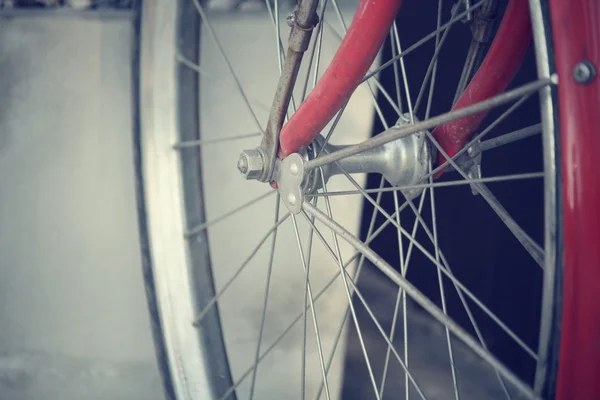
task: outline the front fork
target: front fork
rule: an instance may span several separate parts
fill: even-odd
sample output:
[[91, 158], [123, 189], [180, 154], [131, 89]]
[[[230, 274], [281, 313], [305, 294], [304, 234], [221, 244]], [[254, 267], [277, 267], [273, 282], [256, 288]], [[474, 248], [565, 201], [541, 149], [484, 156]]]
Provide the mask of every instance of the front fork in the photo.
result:
[[[266, 182], [273, 180], [277, 157], [282, 159], [308, 146], [349, 99], [368, 71], [389, 31], [402, 2], [401, 0], [361, 0], [355, 16], [340, 46], [327, 70], [306, 99], [285, 125], [283, 124], [303, 53], [308, 47], [312, 31], [316, 22], [316, 0], [302, 0], [295, 13], [287, 55], [276, 93], [264, 138], [259, 148], [242, 152], [237, 166], [248, 179], [256, 179]], [[510, 0], [496, 35], [480, 67], [453, 107], [453, 111], [467, 107], [503, 92], [519, 69], [531, 43], [531, 31], [528, 7], [528, 0]], [[437, 126], [432, 133], [441, 148], [439, 163], [453, 156], [462, 148], [473, 133], [481, 124], [488, 112], [484, 111]]]

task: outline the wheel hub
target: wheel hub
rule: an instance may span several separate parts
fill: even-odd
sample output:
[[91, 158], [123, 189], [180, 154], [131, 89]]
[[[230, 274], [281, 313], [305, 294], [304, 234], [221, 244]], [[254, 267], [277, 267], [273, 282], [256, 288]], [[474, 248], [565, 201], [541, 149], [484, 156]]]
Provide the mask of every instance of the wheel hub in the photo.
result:
[[[276, 168], [276, 179], [281, 197], [289, 211], [295, 214], [300, 212], [305, 195], [314, 193], [323, 187], [332, 176], [343, 174], [370, 173], [379, 173], [393, 186], [409, 186], [420, 182], [428, 175], [431, 158], [431, 151], [426, 139], [426, 131], [411, 134], [380, 146], [343, 159], [315, 170], [306, 170], [305, 162], [315, 158], [321, 153], [325, 154], [334, 152], [342, 149], [347, 146], [337, 146], [325, 143], [325, 139], [320, 135], [303, 154], [295, 153], [278, 162]], [[422, 188], [409, 188], [401, 191], [407, 198], [414, 198], [422, 192]], [[408, 124], [409, 120], [406, 116], [402, 116], [396, 125], [390, 129], [398, 129]]]

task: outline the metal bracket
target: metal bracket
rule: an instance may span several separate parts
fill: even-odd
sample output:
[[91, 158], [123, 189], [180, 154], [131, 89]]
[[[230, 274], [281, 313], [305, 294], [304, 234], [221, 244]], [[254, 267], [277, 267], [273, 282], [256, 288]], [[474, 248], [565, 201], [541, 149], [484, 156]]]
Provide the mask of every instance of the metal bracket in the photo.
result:
[[[471, 179], [481, 179], [482, 177], [481, 165], [482, 159], [482, 152], [480, 148], [480, 142], [478, 141], [472, 145], [467, 149], [467, 153], [469, 158], [468, 167], [466, 168], [467, 176]], [[471, 190], [473, 195], [479, 195], [479, 192], [473, 184], [470, 184]]]
[[305, 175], [304, 160], [300, 154], [295, 153], [290, 155], [278, 163], [277, 173], [278, 175], [277, 183], [279, 192], [284, 203], [288, 209], [292, 214], [298, 214], [301, 210], [304, 199], [304, 195], [302, 185]]

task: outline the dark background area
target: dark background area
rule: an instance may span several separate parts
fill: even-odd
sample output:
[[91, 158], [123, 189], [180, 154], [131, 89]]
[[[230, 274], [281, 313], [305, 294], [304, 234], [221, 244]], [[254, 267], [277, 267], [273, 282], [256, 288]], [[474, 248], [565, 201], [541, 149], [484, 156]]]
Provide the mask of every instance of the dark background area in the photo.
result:
[[[537, 347], [541, 292], [542, 270], [526, 251], [482, 197], [473, 195], [468, 185], [435, 189], [438, 240], [439, 245], [456, 277], [535, 351]], [[543, 246], [543, 179], [529, 179], [517, 181], [489, 183], [488, 187], [518, 224], [539, 244]], [[440, 54], [431, 113], [432, 117], [447, 112], [451, 105], [471, 38], [469, 24], [457, 23], [453, 27]], [[543, 171], [541, 134], [483, 153], [482, 176], [487, 177], [518, 173]], [[497, 357], [524, 380], [532, 381], [535, 365], [534, 361], [482, 311], [472, 301], [468, 302], [488, 346]], [[436, 29], [437, 0], [421, 0], [403, 2], [397, 21], [403, 50]], [[436, 303], [441, 306], [436, 268], [418, 249], [414, 247], [407, 278]], [[436, 41], [432, 40], [404, 58], [411, 96], [414, 104], [434, 50]], [[489, 134], [487, 139], [540, 122], [539, 99], [535, 94]], [[389, 226], [370, 246], [393, 266], [399, 266], [399, 260], [396, 227]], [[449, 315], [474, 335], [469, 319], [449, 278], [443, 278]], [[353, 383], [360, 381], [356, 377], [367, 373], [365, 363], [348, 358], [343, 398], [356, 398]], [[536, 79], [535, 61], [532, 47], [522, 68], [509, 87], [515, 87]], [[370, 296], [380, 310], [392, 314], [396, 294], [375, 292]], [[394, 75], [392, 67], [381, 72], [380, 79], [390, 94], [396, 98]], [[365, 240], [373, 209], [372, 205], [365, 201], [360, 239]], [[393, 125], [398, 117], [381, 94], [379, 99], [388, 124]], [[400, 216], [403, 227], [410, 232], [415, 219], [413, 211], [407, 207]], [[420, 227], [415, 239], [434, 255], [433, 244]], [[381, 206], [391, 214], [394, 209], [393, 195], [386, 193], [382, 198]], [[427, 195], [421, 216], [432, 229], [430, 201]], [[477, 134], [511, 105], [491, 111]], [[361, 279], [359, 287], [369, 294], [370, 279], [382, 274], [373, 271], [369, 277]], [[381, 175], [369, 175], [368, 188], [378, 188]], [[463, 179], [457, 172], [448, 172], [441, 177], [441, 181]], [[392, 57], [389, 36], [381, 58], [386, 61]], [[442, 23], [450, 19], [450, 7], [455, 2], [445, 2]], [[349, 348], [359, 346], [355, 330], [350, 329]], [[373, 129], [374, 135], [385, 130], [377, 117]], [[419, 119], [424, 120], [425, 104], [424, 100], [417, 114]], [[500, 21], [506, 1], [502, 0], [496, 27]], [[380, 335], [374, 327], [367, 328], [374, 335]], [[386, 220], [380, 215], [375, 227]], [[402, 91], [405, 112], [409, 109]], [[355, 299], [356, 309], [362, 309], [360, 302]], [[396, 328], [399, 336], [402, 329], [400, 322]], [[404, 239], [405, 255], [409, 241]], [[365, 311], [360, 318], [369, 319]], [[392, 300], [382, 300], [386, 295]], [[418, 206], [418, 197], [413, 203]]]

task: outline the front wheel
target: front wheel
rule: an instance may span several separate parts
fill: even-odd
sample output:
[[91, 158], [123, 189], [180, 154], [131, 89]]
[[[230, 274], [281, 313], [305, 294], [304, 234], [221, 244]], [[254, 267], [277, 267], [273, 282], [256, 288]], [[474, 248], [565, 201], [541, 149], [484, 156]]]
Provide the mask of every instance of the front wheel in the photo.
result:
[[[530, 2], [535, 47], [512, 84], [520, 94], [509, 106], [494, 108], [477, 132], [444, 166], [436, 165], [439, 146], [428, 128], [417, 132], [427, 170], [411, 181], [397, 181], [395, 172], [412, 168], [403, 158], [387, 168], [349, 170], [350, 163], [343, 164], [330, 179], [325, 179], [326, 168], [314, 169], [321, 183], [306, 193], [301, 213], [289, 213], [289, 201], [267, 185], [241, 179], [236, 165], [238, 152], [260, 141], [286, 49], [285, 17], [294, 10], [288, 2], [145, 0], [139, 17], [138, 116], [135, 143], [144, 274], [158, 357], [169, 399], [385, 398], [569, 398], [569, 392], [594, 393], [591, 384], [556, 393], [556, 382], [566, 382], [582, 358], [571, 360], [571, 372], [559, 368], [559, 350], [567, 319], [572, 333], [581, 325], [569, 301], [569, 315], [562, 315], [563, 281], [581, 270], [578, 263], [563, 264], [563, 252], [571, 254], [563, 239], [564, 205], [562, 187], [564, 173], [578, 179], [560, 146], [569, 136], [563, 111], [568, 94], [562, 89], [571, 74], [555, 66], [549, 9], [545, 3]], [[474, 72], [467, 48], [471, 38], [468, 23], [488, 1], [452, 8], [442, 1], [405, 1], [370, 75], [323, 133], [325, 140], [338, 144], [358, 143], [403, 121], [408, 125], [431, 121], [432, 116], [445, 115]], [[290, 116], [308, 94], [338, 46], [356, 5], [324, 0], [317, 9], [320, 17], [295, 87]], [[588, 310], [600, 310], [598, 302], [589, 300]], [[597, 80], [584, 84], [598, 93]], [[596, 192], [585, 192], [585, 204], [591, 200]], [[438, 181], [433, 179], [443, 167], [447, 171]], [[595, 252], [590, 262], [596, 267], [600, 258]], [[316, 147], [313, 161], [325, 155]], [[587, 180], [597, 186], [597, 174]], [[508, 6], [527, 1], [509, 0]], [[598, 51], [590, 57], [597, 64]]]

